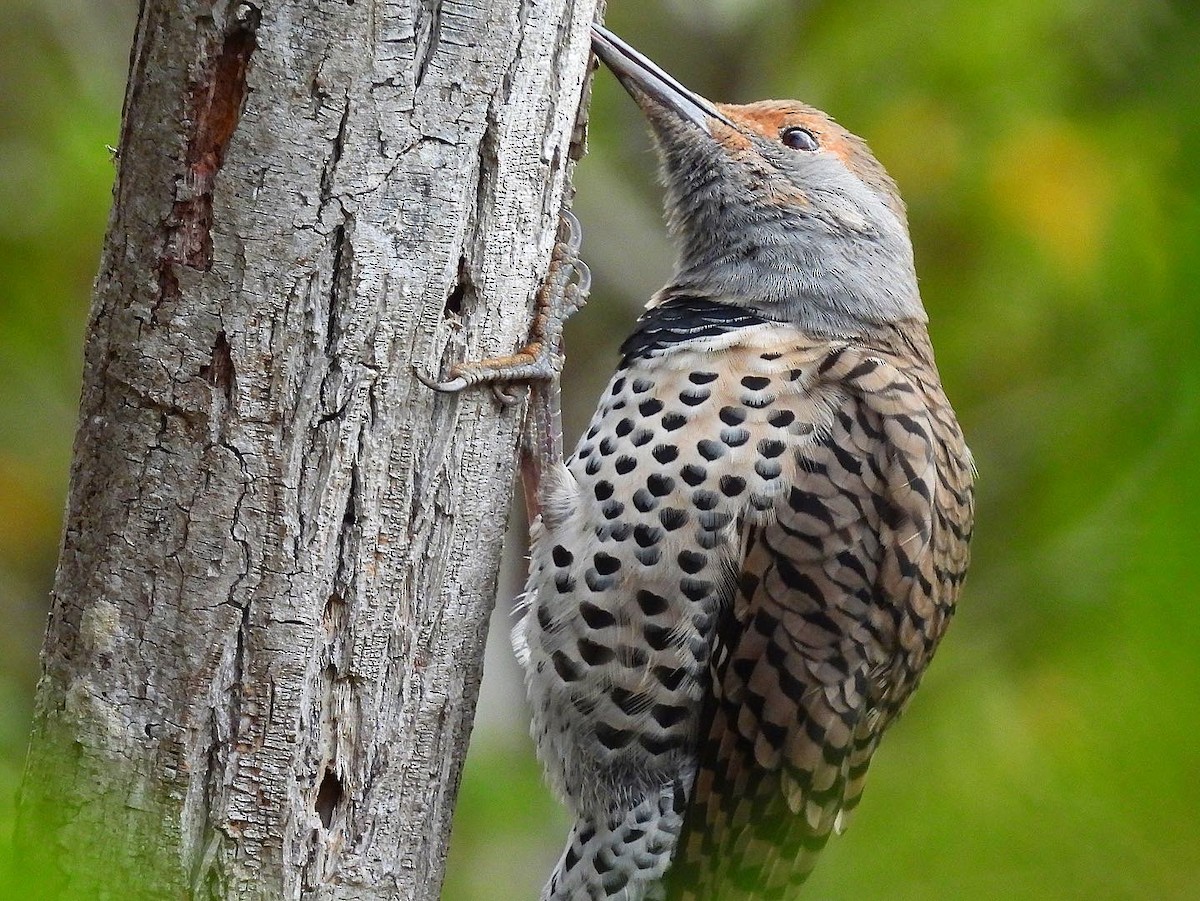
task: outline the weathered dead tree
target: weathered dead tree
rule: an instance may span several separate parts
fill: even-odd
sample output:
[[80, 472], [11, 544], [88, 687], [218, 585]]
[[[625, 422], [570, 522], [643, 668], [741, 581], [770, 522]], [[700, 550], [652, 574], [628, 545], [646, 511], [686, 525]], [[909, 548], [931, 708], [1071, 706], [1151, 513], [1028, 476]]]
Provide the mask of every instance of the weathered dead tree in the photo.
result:
[[454, 800], [471, 721], [512, 482], [519, 409], [504, 409], [485, 390], [447, 399], [417, 382], [414, 367], [436, 374], [458, 359], [512, 351], [526, 336], [530, 303], [548, 262], [567, 176], [595, 0], [492, 0], [486, 3], [287, 0], [143, 0], [133, 49], [112, 215], [94, 293], [69, 500], [17, 837], [21, 865], [37, 873], [42, 895], [136, 898], [437, 898]]

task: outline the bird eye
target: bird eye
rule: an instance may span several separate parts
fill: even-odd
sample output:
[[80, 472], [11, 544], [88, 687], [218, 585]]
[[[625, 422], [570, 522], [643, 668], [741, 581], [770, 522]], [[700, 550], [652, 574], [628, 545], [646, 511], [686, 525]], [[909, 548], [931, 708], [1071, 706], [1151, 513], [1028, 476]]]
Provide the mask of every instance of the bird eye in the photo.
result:
[[794, 150], [813, 151], [817, 150], [819, 145], [815, 135], [807, 129], [800, 127], [790, 127], [783, 130], [779, 136], [784, 145]]

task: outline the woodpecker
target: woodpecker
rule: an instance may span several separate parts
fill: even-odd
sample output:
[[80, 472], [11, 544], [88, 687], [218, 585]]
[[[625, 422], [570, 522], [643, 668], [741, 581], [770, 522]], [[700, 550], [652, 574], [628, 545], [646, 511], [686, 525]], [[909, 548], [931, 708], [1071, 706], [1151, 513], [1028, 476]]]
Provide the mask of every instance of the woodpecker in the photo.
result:
[[588, 272], [576, 259], [578, 230], [559, 246], [540, 302], [537, 340], [516, 357], [461, 365], [440, 389], [453, 391], [481, 382], [531, 381], [527, 465], [533, 511], [531, 575], [513, 642], [526, 673], [534, 738], [549, 781], [577, 818], [542, 899], [780, 899], [794, 897], [831, 833], [840, 831], [859, 801], [871, 756], [919, 682], [949, 622], [967, 566], [973, 519], [973, 463], [937, 372], [917, 283], [904, 206], [893, 182], [862, 141], [811, 106], [792, 101], [716, 105], [691, 91], [607, 30], [596, 26], [592, 48], [643, 110], [659, 153], [668, 227], [680, 251], [674, 276], [653, 298], [621, 349], [621, 361], [573, 455], [562, 460], [556, 385], [561, 320], [582, 302]]

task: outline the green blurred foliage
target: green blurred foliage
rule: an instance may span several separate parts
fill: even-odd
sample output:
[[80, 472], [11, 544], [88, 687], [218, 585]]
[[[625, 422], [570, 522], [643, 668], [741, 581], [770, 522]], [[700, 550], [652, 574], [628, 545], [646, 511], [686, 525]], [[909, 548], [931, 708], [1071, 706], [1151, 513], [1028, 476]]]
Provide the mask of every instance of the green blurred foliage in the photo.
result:
[[137, 7], [135, 0], [6, 0], [0, 22], [0, 264], [0, 607], [5, 621], [0, 633], [0, 837], [8, 835], [27, 741], [37, 663], [61, 525], [79, 390], [82, 337], [108, 209], [114, 170], [108, 146], [116, 143], [125, 73]]
[[[611, 5], [607, 23], [691, 86], [718, 101], [793, 95], [826, 109], [871, 143], [907, 198], [923, 291], [947, 389], [960, 413], [980, 469], [976, 557], [958, 618], [910, 712], [885, 741], [851, 830], [831, 843], [808, 892], [816, 899], [1186, 899], [1200, 895], [1200, 591], [1193, 570], [1200, 546], [1200, 10], [1194, 0], [806, 0], [661, 0]], [[135, 14], [133, 1], [10, 0], [0, 23], [0, 370], [0, 590], [7, 626], [0, 634], [0, 829], [11, 821], [65, 491], [87, 300], [107, 211], [127, 49]], [[636, 311], [668, 274], [671, 252], [661, 230], [652, 156], [636, 108], [603, 71], [596, 82], [589, 155], [578, 168], [578, 206], [597, 283], [591, 305], [569, 326], [568, 441], [579, 433]], [[498, 725], [480, 731], [468, 760], [445, 894], [448, 900], [532, 898], [560, 850], [567, 819], [542, 785], [517, 705]]]

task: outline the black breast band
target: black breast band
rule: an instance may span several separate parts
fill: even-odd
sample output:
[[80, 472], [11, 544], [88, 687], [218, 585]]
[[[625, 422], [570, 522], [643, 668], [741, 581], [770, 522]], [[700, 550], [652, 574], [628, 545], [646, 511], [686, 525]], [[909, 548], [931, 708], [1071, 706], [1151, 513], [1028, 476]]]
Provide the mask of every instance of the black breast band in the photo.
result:
[[706, 299], [684, 297], [672, 299], [643, 313], [638, 319], [635, 329], [619, 349], [622, 355], [621, 367], [625, 367], [634, 360], [651, 356], [675, 344], [700, 338], [715, 337], [733, 330], [768, 323], [766, 319], [747, 309]]

